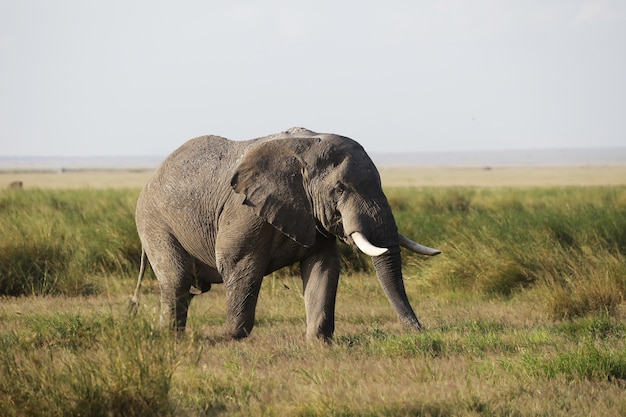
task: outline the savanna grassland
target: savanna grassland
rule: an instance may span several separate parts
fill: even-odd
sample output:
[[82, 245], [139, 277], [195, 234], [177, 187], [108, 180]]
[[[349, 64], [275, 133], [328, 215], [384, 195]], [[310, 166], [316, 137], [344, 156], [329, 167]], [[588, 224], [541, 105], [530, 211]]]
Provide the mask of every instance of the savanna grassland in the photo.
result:
[[[265, 278], [258, 303], [256, 326], [250, 338], [235, 343], [222, 337], [225, 297], [222, 285], [192, 300], [187, 336], [178, 338], [158, 326], [158, 285], [150, 273], [145, 282], [139, 312], [132, 318], [127, 312], [128, 299], [134, 288], [140, 252], [133, 212], [140, 185], [121, 181], [114, 189], [91, 183], [79, 187], [52, 185], [0, 191], [0, 416], [213, 416], [410, 416], [531, 416], [626, 415], [626, 185], [609, 178], [567, 175], [542, 183], [540, 174], [516, 175], [475, 169], [476, 184], [465, 174], [456, 183], [430, 184], [422, 172], [414, 183], [404, 172], [382, 177], [400, 229], [420, 242], [444, 250], [439, 257], [427, 258], [403, 252], [405, 281], [409, 297], [426, 330], [417, 334], [400, 325], [377, 281], [370, 260], [342, 245], [343, 271], [338, 292], [335, 342], [330, 346], [305, 341], [304, 306], [296, 267]], [[539, 178], [536, 183], [527, 183], [533, 175]]]

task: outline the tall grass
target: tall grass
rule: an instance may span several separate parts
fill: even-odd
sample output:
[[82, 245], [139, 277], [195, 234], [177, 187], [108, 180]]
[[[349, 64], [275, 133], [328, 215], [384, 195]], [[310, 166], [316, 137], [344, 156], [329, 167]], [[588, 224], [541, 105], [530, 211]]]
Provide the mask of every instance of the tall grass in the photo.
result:
[[135, 416], [168, 414], [172, 410], [168, 396], [174, 369], [176, 352], [185, 346], [177, 346], [172, 336], [168, 332], [156, 331], [146, 321], [138, 320], [131, 322], [114, 318], [111, 314], [65, 314], [33, 317], [17, 328], [3, 334], [0, 340], [0, 360], [3, 376], [0, 386], [0, 413], [4, 416], [55, 416], [82, 415], [95, 416], [126, 415]]
[[626, 187], [575, 188], [548, 189], [437, 189], [430, 190], [400, 189], [388, 190], [389, 198], [396, 207], [396, 216], [400, 228], [433, 245], [439, 245], [445, 254], [431, 262], [420, 262], [410, 257], [408, 262], [416, 267], [415, 275], [425, 282], [425, 287], [449, 291], [472, 292], [487, 297], [508, 297], [527, 290], [538, 296], [554, 317], [566, 318], [604, 310], [612, 312], [623, 302], [626, 291]]
[[[509, 300], [491, 301], [487, 317], [475, 312], [477, 300], [458, 301], [451, 305], [445, 299], [420, 301], [422, 311], [440, 311], [441, 316], [427, 332], [414, 333], [397, 325], [381, 290], [374, 297], [369, 289], [377, 285], [370, 275], [358, 276], [362, 283], [341, 284], [337, 336], [333, 347], [304, 341], [303, 310], [292, 307], [302, 300], [295, 291], [273, 288], [265, 281], [258, 313], [259, 323], [250, 338], [236, 343], [220, 337], [224, 321], [214, 299], [225, 296], [220, 286], [215, 294], [205, 294], [194, 300], [188, 336], [181, 338], [153, 326], [159, 298], [152, 294], [144, 298], [144, 309], [132, 320], [121, 313], [128, 298], [121, 296], [95, 303], [81, 296], [75, 299], [71, 308], [63, 297], [11, 301], [0, 309], [0, 416], [94, 416], [117, 415], [137, 416], [288, 415], [300, 416], [519, 415], [622, 415], [626, 410], [626, 328], [623, 322], [604, 314], [560, 323], [514, 321], [506, 317]], [[518, 304], [516, 314], [532, 315], [533, 304]], [[371, 308], [364, 310], [355, 307], [367, 300]], [[55, 310], [46, 308], [58, 299]]]
[[59, 294], [72, 295], [96, 293], [101, 291], [100, 278], [104, 276], [124, 277], [135, 272], [140, 250], [134, 224], [134, 203], [138, 194], [137, 190], [58, 190], [54, 191], [34, 190], [9, 190], [0, 192], [0, 294], [11, 295]]
[[138, 190], [13, 190], [0, 192], [0, 300], [0, 416], [123, 415], [132, 416], [259, 415], [330, 416], [575, 415], [624, 415], [626, 411], [626, 332], [624, 304], [626, 289], [626, 187], [533, 189], [387, 189], [401, 232], [425, 244], [443, 249], [443, 254], [431, 259], [403, 252], [406, 289], [427, 331], [414, 334], [400, 325], [373, 274], [370, 260], [342, 245], [343, 273], [338, 293], [336, 338], [332, 346], [305, 342], [304, 310], [299, 279], [285, 272], [263, 281], [254, 332], [245, 341], [233, 342], [221, 336], [225, 317], [223, 285], [193, 299], [187, 336], [180, 338], [156, 327], [159, 305], [153, 278], [148, 280], [141, 310], [132, 321], [124, 312], [138, 267], [140, 249], [132, 215]]
[[[447, 188], [435, 189], [395, 188], [386, 191], [401, 231], [423, 243], [443, 249], [444, 255], [429, 259], [405, 253], [405, 276], [419, 280], [423, 290], [480, 294], [484, 297], [510, 297], [523, 292], [534, 296], [554, 318], [566, 318], [599, 311], [615, 312], [626, 294], [626, 187], [571, 187], [546, 189], [505, 189]], [[0, 294], [12, 295], [45, 294], [77, 295], [102, 292], [102, 277], [133, 277], [138, 269], [140, 247], [134, 224], [134, 206], [138, 190], [71, 190], [41, 191], [10, 190], [0, 193]], [[373, 272], [370, 260], [347, 246], [341, 245], [344, 273]], [[284, 277], [296, 272], [297, 266], [275, 275]]]

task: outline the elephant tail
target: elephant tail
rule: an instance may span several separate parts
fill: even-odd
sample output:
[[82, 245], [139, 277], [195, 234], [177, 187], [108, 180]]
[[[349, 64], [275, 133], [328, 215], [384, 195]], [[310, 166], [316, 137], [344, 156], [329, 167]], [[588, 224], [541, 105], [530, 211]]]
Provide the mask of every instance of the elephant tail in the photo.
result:
[[128, 308], [129, 312], [132, 316], [136, 315], [139, 305], [139, 293], [144, 275], [147, 262], [147, 256], [144, 248], [142, 247], [141, 253], [141, 257], [139, 274], [137, 284], [134, 293], [129, 302]]

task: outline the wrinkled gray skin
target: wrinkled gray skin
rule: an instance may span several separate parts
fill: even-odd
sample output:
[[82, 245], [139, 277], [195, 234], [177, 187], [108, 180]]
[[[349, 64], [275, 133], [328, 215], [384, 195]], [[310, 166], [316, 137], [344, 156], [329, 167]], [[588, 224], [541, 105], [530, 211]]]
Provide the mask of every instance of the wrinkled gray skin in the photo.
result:
[[[190, 301], [196, 293], [208, 291], [213, 283], [224, 283], [227, 296], [226, 333], [235, 338], [245, 338], [253, 328], [257, 299], [263, 277], [279, 268], [299, 262], [303, 284], [308, 338], [331, 339], [334, 331], [335, 302], [340, 266], [336, 238], [353, 246], [352, 232], [362, 232], [373, 245], [389, 248], [386, 254], [372, 258], [383, 289], [402, 322], [418, 330], [421, 326], [408, 300], [402, 278], [398, 231], [390, 207], [382, 190], [378, 171], [362, 147], [352, 139], [330, 134], [318, 134], [299, 127], [278, 134], [247, 141], [232, 141], [216, 136], [203, 136], [188, 141], [168, 157], [143, 189], [137, 203], [136, 222], [143, 249], [139, 287], [145, 266], [146, 255], [159, 282], [161, 291], [161, 322], [184, 331]], [[137, 303], [137, 291], [132, 300]]]

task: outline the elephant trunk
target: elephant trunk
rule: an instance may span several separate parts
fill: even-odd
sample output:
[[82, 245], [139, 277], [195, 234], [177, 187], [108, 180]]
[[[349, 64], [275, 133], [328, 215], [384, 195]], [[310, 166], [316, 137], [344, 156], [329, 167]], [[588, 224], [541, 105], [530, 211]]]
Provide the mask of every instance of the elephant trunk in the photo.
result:
[[372, 258], [375, 269], [380, 282], [383, 289], [392, 306], [402, 322], [418, 330], [423, 329], [409, 302], [406, 292], [402, 276], [400, 246], [395, 246], [390, 248], [386, 253]]
[[403, 323], [420, 331], [422, 327], [409, 302], [403, 280], [400, 244], [414, 243], [412, 250], [420, 249], [420, 253], [424, 253], [423, 248], [430, 249], [427, 254], [434, 255], [440, 251], [424, 247], [399, 234], [391, 209], [384, 198], [364, 199], [363, 206], [369, 210], [357, 211], [357, 213], [375, 213], [375, 215], [369, 215], [351, 216], [344, 213], [343, 220], [344, 231], [350, 236], [352, 242], [363, 252], [371, 256], [380, 283], [390, 303]]

